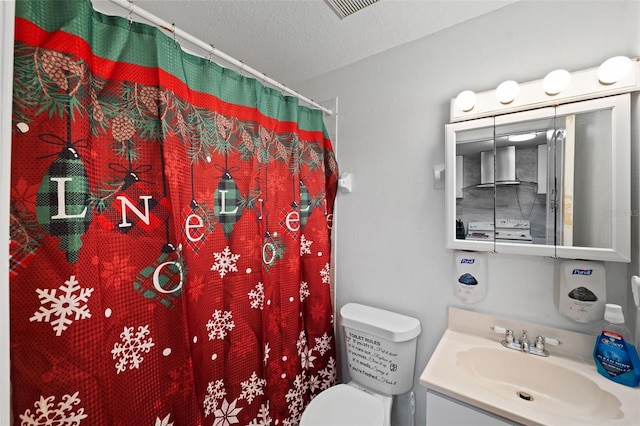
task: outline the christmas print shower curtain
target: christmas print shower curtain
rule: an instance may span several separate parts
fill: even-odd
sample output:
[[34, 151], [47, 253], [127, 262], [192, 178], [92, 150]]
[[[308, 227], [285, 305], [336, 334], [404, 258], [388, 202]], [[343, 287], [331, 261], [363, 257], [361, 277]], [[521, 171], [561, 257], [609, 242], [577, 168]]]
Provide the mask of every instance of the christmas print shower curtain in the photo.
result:
[[12, 407], [16, 425], [294, 425], [308, 401], [337, 380], [330, 286], [330, 234], [338, 168], [319, 111], [299, 106], [296, 100], [208, 60], [185, 53], [174, 39], [156, 28], [96, 12], [89, 1], [17, 1], [14, 88], [10, 271]]

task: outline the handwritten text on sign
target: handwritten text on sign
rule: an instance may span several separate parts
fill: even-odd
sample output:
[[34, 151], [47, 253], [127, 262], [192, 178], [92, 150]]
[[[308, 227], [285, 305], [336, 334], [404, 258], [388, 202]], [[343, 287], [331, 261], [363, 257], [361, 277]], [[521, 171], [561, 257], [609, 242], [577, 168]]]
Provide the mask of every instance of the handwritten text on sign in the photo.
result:
[[396, 357], [399, 355], [390, 351], [382, 346], [379, 340], [349, 332], [346, 340], [350, 355], [351, 368], [360, 373], [374, 380], [394, 386], [398, 382], [390, 375], [397, 370]]

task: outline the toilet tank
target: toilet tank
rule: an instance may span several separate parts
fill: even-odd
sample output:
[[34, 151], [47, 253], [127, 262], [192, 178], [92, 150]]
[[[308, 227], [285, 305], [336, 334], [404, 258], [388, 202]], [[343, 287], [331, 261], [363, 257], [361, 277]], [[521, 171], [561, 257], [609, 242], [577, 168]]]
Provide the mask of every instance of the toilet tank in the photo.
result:
[[350, 303], [343, 306], [340, 312], [340, 323], [343, 329], [344, 345], [348, 363], [348, 370], [352, 380], [374, 391], [389, 395], [396, 395], [408, 392], [413, 386], [417, 336], [421, 333], [420, 322], [415, 318], [377, 308], [354, 303]]

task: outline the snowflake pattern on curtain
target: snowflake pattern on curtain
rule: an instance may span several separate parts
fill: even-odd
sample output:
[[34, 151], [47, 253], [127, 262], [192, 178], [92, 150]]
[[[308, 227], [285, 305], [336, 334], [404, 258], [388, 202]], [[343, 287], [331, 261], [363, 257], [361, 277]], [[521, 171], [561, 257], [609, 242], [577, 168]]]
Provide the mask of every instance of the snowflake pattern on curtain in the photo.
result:
[[331, 221], [338, 174], [335, 158], [319, 112], [298, 106], [296, 101], [243, 76], [182, 51], [173, 40], [152, 27], [94, 12], [89, 1], [71, 0], [66, 2], [18, 1], [16, 7], [12, 168], [10, 272], [12, 391], [15, 425], [79, 424], [104, 425], [296, 425], [306, 405], [316, 394], [335, 384], [337, 371], [330, 290]]

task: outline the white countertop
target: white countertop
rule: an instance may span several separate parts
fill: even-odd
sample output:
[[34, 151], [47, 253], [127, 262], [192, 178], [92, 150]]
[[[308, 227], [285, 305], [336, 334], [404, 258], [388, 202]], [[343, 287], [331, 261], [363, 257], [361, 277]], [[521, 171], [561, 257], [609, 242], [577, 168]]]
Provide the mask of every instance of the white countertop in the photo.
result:
[[[550, 328], [450, 307], [449, 325], [420, 377], [420, 383], [430, 389], [519, 423], [537, 425], [567, 425], [571, 424], [616, 425], [640, 425], [640, 388], [633, 388], [610, 381], [598, 373], [592, 360], [588, 360], [588, 354], [592, 350], [595, 337], [565, 330]], [[489, 328], [493, 325], [512, 328], [517, 335], [521, 327], [528, 330], [534, 338], [538, 334], [563, 340], [563, 345], [549, 348], [551, 356], [540, 359], [586, 377], [603, 390], [612, 394], [620, 401], [621, 418], [605, 421], [600, 419], [592, 420], [582, 418], [578, 420], [562, 410], [546, 410], [536, 401], [522, 401], [515, 395], [511, 398], [492, 390], [466, 370], [459, 368], [457, 354], [475, 348], [491, 348], [518, 353], [501, 345], [502, 336], [494, 333]], [[536, 357], [530, 354], [521, 354], [527, 357]], [[572, 351], [575, 357], [570, 356]]]

